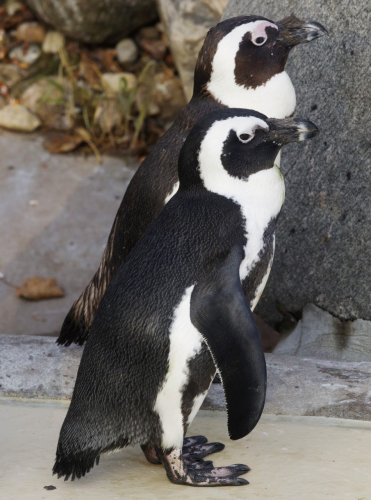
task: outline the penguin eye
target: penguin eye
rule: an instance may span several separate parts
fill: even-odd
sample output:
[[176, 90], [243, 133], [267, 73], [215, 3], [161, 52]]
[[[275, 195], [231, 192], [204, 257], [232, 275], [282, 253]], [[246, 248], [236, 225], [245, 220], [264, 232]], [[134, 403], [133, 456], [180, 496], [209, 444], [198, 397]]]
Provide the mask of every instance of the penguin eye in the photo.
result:
[[246, 143], [250, 142], [253, 138], [254, 136], [247, 133], [243, 133], [239, 135], [238, 138], [242, 143]]
[[257, 46], [261, 46], [264, 45], [267, 40], [267, 36], [260, 36], [252, 40], [252, 43]]

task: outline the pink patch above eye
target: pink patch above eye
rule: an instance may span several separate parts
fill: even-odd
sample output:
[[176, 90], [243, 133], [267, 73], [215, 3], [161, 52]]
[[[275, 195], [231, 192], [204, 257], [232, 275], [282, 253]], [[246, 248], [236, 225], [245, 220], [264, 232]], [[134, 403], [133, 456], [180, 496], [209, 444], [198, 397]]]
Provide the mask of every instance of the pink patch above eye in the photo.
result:
[[278, 29], [276, 25], [270, 22], [266, 21], [261, 21], [254, 29], [252, 33], [253, 40], [254, 39], [261, 37], [265, 38], [266, 36], [266, 29], [267, 27], [271, 27], [277, 30]]

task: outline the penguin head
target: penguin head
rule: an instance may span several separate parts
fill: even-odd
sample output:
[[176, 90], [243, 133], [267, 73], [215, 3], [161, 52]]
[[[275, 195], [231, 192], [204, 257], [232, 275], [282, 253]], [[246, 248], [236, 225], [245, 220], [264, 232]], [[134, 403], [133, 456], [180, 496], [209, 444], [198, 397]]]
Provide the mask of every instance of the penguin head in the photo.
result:
[[[268, 118], [264, 115], [252, 110], [228, 108], [216, 111], [209, 114], [195, 125], [189, 134], [182, 148], [179, 159], [179, 172], [180, 188], [188, 187], [192, 185], [202, 185], [208, 189], [212, 186], [231, 181], [247, 181], [250, 176], [264, 170], [272, 168], [276, 157], [282, 146], [291, 142], [299, 142], [317, 135], [318, 129], [312, 122], [298, 118], [274, 119]], [[218, 193], [224, 189], [210, 189]]]
[[[293, 16], [284, 19], [276, 23], [263, 17], [257, 16], [238, 16], [221, 22], [209, 30], [197, 61], [194, 80], [194, 96], [201, 96], [210, 95], [221, 103], [231, 107], [236, 100], [230, 97], [232, 92], [242, 98], [242, 92], [248, 90], [252, 91], [263, 86], [272, 78], [283, 73], [291, 48], [300, 43], [310, 41], [324, 34], [326, 30], [319, 23], [302, 21]], [[259, 101], [253, 108], [259, 110]]]

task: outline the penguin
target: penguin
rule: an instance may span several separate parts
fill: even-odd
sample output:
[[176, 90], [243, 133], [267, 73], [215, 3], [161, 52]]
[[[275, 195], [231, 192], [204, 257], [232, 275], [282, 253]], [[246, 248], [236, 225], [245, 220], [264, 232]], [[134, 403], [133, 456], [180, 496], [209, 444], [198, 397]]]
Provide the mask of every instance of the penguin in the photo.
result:
[[[255, 427], [263, 411], [266, 388], [266, 366], [260, 339], [252, 313], [267, 278], [273, 257], [275, 223], [284, 199], [284, 179], [274, 160], [281, 147], [289, 142], [305, 140], [315, 135], [318, 129], [311, 122], [299, 119], [269, 119], [264, 115], [251, 110], [224, 108], [207, 115], [192, 128], [179, 154], [179, 189], [148, 228], [113, 277], [95, 315], [82, 357], [70, 406], [60, 432], [53, 473], [66, 479], [82, 478], [97, 462], [102, 453], [139, 443], [151, 463], [163, 463], [168, 479], [173, 483], [196, 486], [244, 485], [248, 482], [240, 476], [250, 469], [244, 464], [216, 467], [204, 457], [223, 448], [223, 443], [210, 443], [202, 436], [184, 437], [204, 398], [216, 372], [220, 374], [227, 402], [229, 434], [232, 440], [244, 437]], [[245, 296], [243, 285], [248, 289], [249, 301]]]
[[171, 127], [162, 137], [138, 169], [127, 189], [116, 216], [99, 268], [83, 293], [75, 302], [65, 319], [57, 342], [61, 345], [69, 345], [73, 342], [82, 345], [88, 336], [88, 331], [102, 297], [118, 266], [126, 260], [131, 250], [147, 228], [178, 189], [177, 162], [181, 147], [188, 133], [197, 120], [212, 110], [228, 107], [251, 108], [273, 118], [282, 118], [292, 115], [296, 106], [295, 90], [284, 68], [290, 51], [295, 45], [315, 39], [326, 33], [326, 29], [317, 22], [305, 22], [291, 16], [276, 23], [260, 16], [241, 16], [222, 21], [209, 31], [199, 55], [195, 69], [193, 98], [179, 114]]

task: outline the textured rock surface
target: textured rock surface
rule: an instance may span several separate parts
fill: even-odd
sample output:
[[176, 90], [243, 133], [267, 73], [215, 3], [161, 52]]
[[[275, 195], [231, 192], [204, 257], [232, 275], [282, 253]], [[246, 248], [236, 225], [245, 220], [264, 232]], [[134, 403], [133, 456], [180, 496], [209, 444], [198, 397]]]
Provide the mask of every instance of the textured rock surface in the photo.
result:
[[371, 6], [369, 2], [354, 0], [336, 0], [303, 2], [298, 0], [271, 0], [261, 1], [231, 0], [223, 17], [251, 13], [260, 14], [272, 19], [279, 19], [293, 12], [299, 17], [318, 20], [328, 28], [330, 35], [293, 51], [288, 68], [297, 92], [297, 114], [309, 117], [319, 126], [321, 133], [316, 139], [303, 146], [292, 146], [283, 153], [282, 167], [286, 175], [286, 201], [279, 222], [275, 260], [271, 276], [259, 308], [266, 318], [277, 319], [275, 305], [277, 301], [290, 311], [301, 310], [306, 303], [313, 303], [344, 319], [371, 319], [370, 295], [371, 291], [371, 149], [370, 134], [371, 76], [369, 31]]
[[184, 89], [187, 97], [190, 98], [193, 90], [193, 74], [197, 56], [209, 28], [216, 24], [219, 21], [228, 0], [157, 0], [162, 20], [169, 39], [172, 53], [183, 83]]
[[[302, 358], [294, 356], [266, 354], [268, 378], [265, 413], [284, 415], [297, 415], [320, 416], [371, 420], [371, 393], [370, 389], [371, 377], [371, 362], [356, 363]], [[205, 401], [203, 409], [225, 409], [224, 393], [220, 384], [214, 384]]]
[[303, 357], [310, 357], [343, 361], [371, 361], [371, 321], [367, 321], [360, 319], [353, 321], [342, 321], [334, 317], [329, 313], [311, 304], [304, 307], [302, 318], [297, 325], [293, 332], [278, 344], [274, 351], [275, 354], [282, 354], [297, 355]]
[[[81, 292], [95, 271], [108, 236], [114, 216], [127, 185], [134, 172], [122, 158], [104, 157], [100, 166], [92, 155], [86, 158], [81, 155], [51, 155], [42, 148], [42, 138], [34, 135], [16, 135], [0, 131], [0, 225], [1, 229], [0, 248], [0, 273], [5, 274], [5, 280], [0, 279], [0, 333], [23, 334], [57, 334], [64, 318], [73, 302]], [[5, 283], [19, 285], [26, 279], [36, 275], [55, 278], [66, 293], [65, 298], [34, 302], [23, 301], [17, 297], [15, 288]], [[0, 353], [0, 365], [3, 360]]]
[[[266, 354], [268, 373], [268, 389], [265, 413], [299, 415], [317, 415], [370, 420], [371, 416], [370, 403], [371, 363], [348, 363]], [[0, 396], [11, 396], [33, 398], [67, 399], [71, 397], [82, 348], [76, 347], [63, 348], [56, 345], [53, 337], [20, 336], [8, 336], [2, 335], [0, 339], [1, 362], [0, 367]], [[223, 390], [220, 384], [213, 384], [204, 405], [205, 409], [225, 409]]]
[[122, 37], [142, 26], [155, 20], [157, 16], [155, 0], [95, 0], [93, 6], [90, 0], [48, 0], [27, 0], [28, 5], [46, 22], [71, 37], [89, 43], [99, 43], [107, 39], [118, 36]]

